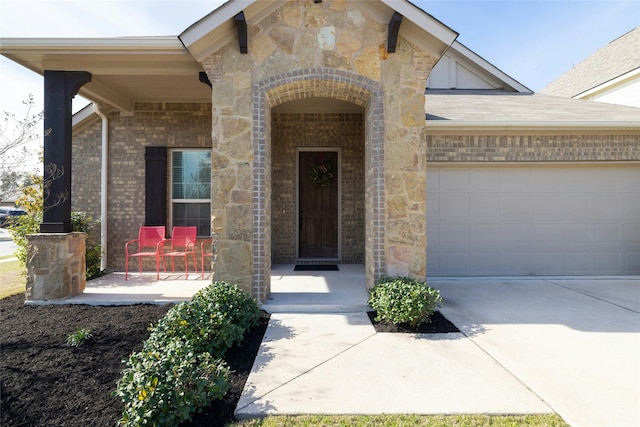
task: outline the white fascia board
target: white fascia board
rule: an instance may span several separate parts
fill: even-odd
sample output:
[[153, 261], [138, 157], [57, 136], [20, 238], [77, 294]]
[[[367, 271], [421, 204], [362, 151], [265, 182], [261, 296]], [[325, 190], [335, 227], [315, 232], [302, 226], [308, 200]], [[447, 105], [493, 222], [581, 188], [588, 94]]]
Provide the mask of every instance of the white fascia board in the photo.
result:
[[495, 77], [495, 78], [504, 82], [520, 93], [532, 93], [534, 92], [517, 81], [471, 50], [456, 40], [451, 47], [451, 51], [455, 52], [479, 68]]
[[169, 37], [147, 37], [125, 38], [8, 38], [0, 39], [0, 53], [54, 53], [58, 54], [65, 53], [129, 53], [138, 51], [152, 53], [185, 53], [185, 48], [176, 36]]
[[208, 33], [219, 27], [252, 4], [256, 0], [232, 0], [225, 3], [205, 17], [189, 27], [178, 36], [182, 42], [187, 48], [202, 38], [208, 36]]
[[617, 130], [634, 131], [634, 133], [640, 133], [640, 121], [551, 121], [462, 121], [440, 120], [425, 120], [425, 127], [428, 129], [443, 131], [471, 131], [475, 130], [482, 131], [493, 130], [498, 131], [521, 130], [585, 130]]
[[602, 92], [604, 92], [635, 78], [640, 76], [640, 68], [636, 68], [620, 76], [581, 93], [573, 97], [575, 99], [580, 99], [589, 98]]
[[83, 108], [79, 111], [73, 114], [72, 119], [72, 126], [74, 128], [84, 122], [84, 121], [90, 119], [94, 115], [95, 111], [92, 104], [88, 104]]
[[448, 46], [449, 46], [455, 41], [459, 34], [418, 7], [404, 0], [379, 0], [383, 3], [413, 22], [424, 30], [432, 35]]
[[244, 12], [248, 25], [253, 25], [259, 22], [273, 11], [285, 4], [287, 0], [256, 1], [240, 0], [233, 0], [224, 4], [207, 16], [191, 26], [181, 34], [179, 38], [195, 59], [201, 61], [224, 46], [237, 38], [237, 28], [232, 19], [239, 13]]

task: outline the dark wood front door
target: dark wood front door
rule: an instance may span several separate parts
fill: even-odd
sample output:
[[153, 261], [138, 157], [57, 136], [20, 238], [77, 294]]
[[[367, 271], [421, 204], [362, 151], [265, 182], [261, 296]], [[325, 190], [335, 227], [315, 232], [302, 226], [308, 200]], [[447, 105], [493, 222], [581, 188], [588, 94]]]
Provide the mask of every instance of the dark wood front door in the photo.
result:
[[299, 258], [338, 258], [338, 159], [337, 152], [299, 152]]

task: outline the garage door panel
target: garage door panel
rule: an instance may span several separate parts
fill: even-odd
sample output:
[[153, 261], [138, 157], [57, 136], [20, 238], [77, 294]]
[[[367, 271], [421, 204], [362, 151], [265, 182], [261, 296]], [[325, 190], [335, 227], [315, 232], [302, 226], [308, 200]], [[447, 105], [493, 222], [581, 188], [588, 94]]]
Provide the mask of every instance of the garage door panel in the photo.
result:
[[564, 197], [558, 194], [544, 193], [532, 194], [533, 213], [535, 218], [552, 220], [561, 217], [561, 211], [560, 207], [563, 205]]
[[621, 204], [622, 203], [620, 195], [614, 194], [597, 194], [593, 196], [593, 208], [594, 218], [601, 220], [608, 220], [621, 218], [623, 216]]
[[534, 252], [533, 259], [534, 266], [532, 273], [539, 275], [548, 275], [563, 274], [565, 269], [564, 262], [564, 254], [561, 252], [546, 252]]
[[502, 191], [511, 191], [515, 190], [528, 192], [530, 189], [530, 168], [523, 168], [515, 167], [513, 168], [508, 168], [500, 169], [500, 187]]
[[564, 198], [562, 218], [585, 219], [594, 217], [593, 208], [591, 203], [591, 198], [588, 194], [583, 196], [567, 196]]
[[429, 167], [427, 202], [427, 261], [428, 275], [555, 275], [640, 274], [640, 165], [616, 165], [607, 165], [445, 166]]
[[636, 251], [626, 251], [624, 255], [623, 266], [623, 273], [630, 274], [637, 274], [638, 271], [640, 271], [640, 250]]
[[545, 172], [541, 172], [534, 169], [535, 176], [531, 179], [531, 192], [548, 192], [555, 193], [564, 192], [562, 185], [562, 171], [558, 170], [549, 170]]
[[529, 275], [533, 273], [531, 266], [531, 255], [529, 251], [525, 252], [511, 251], [509, 252], [505, 252], [501, 254], [501, 263], [500, 267], [503, 274], [514, 275], [518, 275], [522, 274]]
[[470, 267], [471, 271], [476, 272], [481, 275], [494, 275], [500, 273], [500, 262], [501, 252], [497, 251], [477, 251], [470, 254]]
[[474, 193], [470, 195], [470, 215], [477, 218], [485, 217], [492, 218], [499, 216], [500, 212], [499, 208], [500, 204], [499, 205], [500, 198], [499, 194], [491, 193], [484, 193], [476, 194]]
[[529, 246], [528, 242], [532, 242], [531, 227], [529, 224], [499, 224], [500, 232], [500, 238], [501, 246], [507, 248], [520, 248]]
[[640, 224], [623, 224], [622, 229], [623, 229], [622, 238], [622, 243], [627, 245], [640, 246]]
[[436, 193], [440, 191], [440, 168], [428, 168], [427, 173], [427, 192], [430, 193], [436, 192]]
[[455, 272], [461, 271], [464, 273], [461, 275], [470, 274], [469, 261], [469, 253], [460, 251], [450, 252], [445, 251], [445, 252], [440, 253], [440, 270], [442, 274], [446, 275], [453, 274], [458, 274]]
[[[636, 219], [640, 217], [640, 196], [637, 197], [629, 196], [624, 198], [621, 202], [622, 208], [622, 214], [623, 218], [628, 219], [632, 219], [636, 218]], [[640, 179], [637, 184], [637, 186], [640, 187]]]
[[480, 168], [471, 170], [470, 175], [470, 179], [471, 189], [479, 191], [488, 191], [495, 192], [499, 191], [500, 185], [500, 173], [498, 170], [491, 168]]
[[599, 191], [608, 192], [629, 192], [636, 193], [638, 190], [637, 186], [640, 181], [640, 171], [629, 168], [618, 168], [598, 175], [596, 184]]
[[440, 190], [469, 190], [469, 170], [465, 168], [455, 168], [449, 169], [441, 170], [440, 177]]
[[621, 265], [620, 252], [617, 250], [613, 250], [609, 251], [594, 251], [594, 272], [597, 274], [613, 274], [621, 270]]
[[478, 250], [493, 249], [498, 249], [501, 247], [500, 234], [500, 227], [496, 224], [470, 224], [470, 243], [473, 248], [478, 248]]
[[561, 180], [559, 184], [563, 192], [568, 193], [590, 193], [599, 187], [603, 187], [604, 182], [600, 179], [596, 179], [599, 174], [596, 170], [595, 174], [590, 167], [577, 167], [570, 170], [563, 170], [562, 173]]
[[564, 270], [563, 274], [589, 274], [592, 270], [592, 257], [590, 251], [569, 251], [564, 253]]
[[[440, 212], [440, 195], [435, 195], [430, 197], [427, 202], [426, 209], [427, 219], [432, 218], [436, 219], [445, 217]], [[430, 193], [428, 190], [428, 194]]]
[[469, 197], [465, 195], [460, 195], [454, 194], [452, 195], [448, 195], [440, 198], [440, 208], [441, 214], [443, 214], [448, 218], [468, 217], [470, 212], [470, 202]]
[[592, 240], [592, 227], [588, 224], [567, 224], [564, 228], [564, 235], [563, 237], [568, 247], [571, 248], [575, 247], [577, 245], [585, 245], [589, 244]]
[[564, 236], [564, 226], [560, 224], [535, 224], [533, 228], [534, 230], [534, 247], [544, 247], [553, 248], [562, 246], [565, 241]]
[[532, 201], [530, 196], [517, 193], [509, 193], [505, 194], [501, 194], [500, 201], [500, 215], [503, 217], [517, 219], [524, 219], [530, 217], [532, 208]]
[[616, 246], [620, 244], [620, 225], [616, 223], [617, 224], [597, 224], [593, 225], [594, 235], [593, 244], [598, 245], [612, 245]]
[[452, 246], [464, 248], [468, 248], [469, 242], [469, 232], [470, 224], [442, 224], [440, 227], [440, 244], [445, 247]]

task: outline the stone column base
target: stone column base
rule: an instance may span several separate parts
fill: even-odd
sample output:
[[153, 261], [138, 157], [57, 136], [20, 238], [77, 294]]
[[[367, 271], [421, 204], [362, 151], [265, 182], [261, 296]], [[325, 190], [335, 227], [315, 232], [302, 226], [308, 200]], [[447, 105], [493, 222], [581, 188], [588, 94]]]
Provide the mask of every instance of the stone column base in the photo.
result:
[[27, 261], [26, 301], [59, 300], [82, 294], [86, 286], [85, 242], [86, 238], [86, 233], [72, 232], [74, 233], [43, 233], [28, 236]]

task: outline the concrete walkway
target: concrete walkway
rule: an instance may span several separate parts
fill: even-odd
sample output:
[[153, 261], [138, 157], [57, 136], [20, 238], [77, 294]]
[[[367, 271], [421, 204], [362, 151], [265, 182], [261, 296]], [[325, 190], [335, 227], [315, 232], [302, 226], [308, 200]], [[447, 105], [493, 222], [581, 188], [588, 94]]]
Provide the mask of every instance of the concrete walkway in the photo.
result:
[[[446, 304], [440, 311], [460, 329], [462, 333], [414, 335], [376, 333], [367, 317], [364, 267], [360, 265], [340, 265], [340, 272], [293, 272], [293, 266], [274, 266], [272, 270], [272, 294], [264, 308], [273, 313], [257, 358], [236, 411], [238, 418], [276, 414], [485, 413], [498, 414], [557, 413], [573, 427], [621, 427], [640, 426], [640, 277], [556, 278], [430, 279], [428, 284], [441, 291]], [[169, 303], [190, 300], [195, 292], [210, 283], [211, 277], [192, 274], [187, 281], [183, 274], [161, 274], [157, 281], [155, 273], [132, 273], [126, 282], [123, 273], [114, 273], [88, 283], [84, 294], [59, 303], [96, 304]]]
[[[326, 288], [340, 286], [325, 272], [287, 274], [272, 282], [272, 298], [265, 307], [274, 313], [236, 412], [239, 418], [281, 414], [477, 413], [516, 414], [556, 412], [573, 426], [640, 426], [640, 278], [552, 279], [432, 279], [430, 285], [441, 290], [446, 303], [441, 312], [461, 329], [462, 333], [434, 335], [377, 334], [360, 308], [367, 296], [360, 292], [365, 283], [362, 270], [360, 280], [352, 276], [341, 284], [343, 313], [291, 313], [286, 311], [294, 300], [305, 305], [310, 304], [311, 296], [328, 299]], [[303, 292], [295, 293], [296, 284]]]

